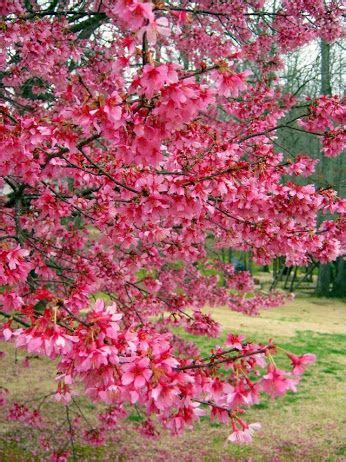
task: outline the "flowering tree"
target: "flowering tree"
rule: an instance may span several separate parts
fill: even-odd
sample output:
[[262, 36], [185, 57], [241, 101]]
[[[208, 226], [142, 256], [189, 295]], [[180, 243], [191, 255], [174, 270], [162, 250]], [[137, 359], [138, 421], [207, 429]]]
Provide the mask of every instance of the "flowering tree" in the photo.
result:
[[[278, 76], [283, 64], [282, 55], [316, 38], [331, 41], [341, 36], [341, 8], [337, 1], [284, 0], [276, 10], [261, 0], [172, 2], [130, 0], [58, 1], [5, 1], [0, 2], [1, 27], [0, 184], [2, 188], [0, 233], [1, 337], [34, 354], [41, 354], [57, 362], [57, 391], [54, 397], [68, 407], [73, 405], [73, 386], [82, 384], [86, 396], [109, 407], [100, 414], [100, 426], [85, 430], [86, 440], [101, 445], [105, 433], [135, 405], [147, 418], [141, 430], [153, 436], [159, 423], [176, 435], [206, 412], [229, 427], [231, 442], [249, 442], [259, 424], [247, 424], [242, 414], [265, 393], [275, 397], [295, 389], [305, 365], [315, 360], [313, 355], [289, 355], [292, 371], [278, 370], [273, 359], [277, 347], [271, 342], [259, 346], [238, 335], [229, 334], [225, 345], [216, 348], [204, 357], [197, 348], [171, 332], [176, 326], [197, 335], [218, 336], [220, 326], [200, 308], [221, 305], [253, 315], [262, 308], [281, 304], [283, 296], [256, 292], [248, 272], [235, 273], [233, 266], [207, 257], [205, 239], [211, 235], [216, 248], [229, 247], [251, 251], [256, 262], [267, 265], [274, 256], [285, 256], [287, 264], [305, 265], [312, 259], [327, 263], [342, 254], [342, 215], [344, 204], [333, 190], [282, 182], [282, 177], [311, 174], [317, 162], [303, 154], [295, 158], [280, 153], [275, 134], [281, 126], [318, 136], [325, 156], [335, 156], [343, 150], [345, 110], [338, 95], [300, 102], [284, 91]], [[16, 402], [10, 405], [9, 418], [40, 428], [42, 421], [38, 411]], [[302, 108], [300, 117], [283, 124], [280, 120], [294, 107]], [[98, 291], [109, 301], [89, 301]], [[317, 214], [333, 216], [317, 225]], [[67, 453], [54, 453], [51, 460], [63, 460]], [[1, 394], [4, 403], [7, 392], [4, 387]], [[222, 272], [224, 284], [217, 283]]]

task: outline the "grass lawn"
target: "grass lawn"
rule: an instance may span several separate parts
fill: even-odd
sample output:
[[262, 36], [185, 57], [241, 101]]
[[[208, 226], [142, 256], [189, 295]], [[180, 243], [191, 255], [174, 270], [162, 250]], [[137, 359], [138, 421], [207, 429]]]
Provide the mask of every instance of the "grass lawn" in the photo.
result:
[[[245, 461], [291, 462], [346, 461], [345, 434], [344, 430], [346, 409], [344, 374], [346, 337], [345, 328], [346, 315], [345, 304], [340, 301], [300, 297], [279, 309], [264, 311], [259, 317], [250, 318], [223, 308], [212, 309], [214, 316], [224, 327], [223, 338], [228, 331], [245, 333], [249, 339], [260, 341], [273, 338], [279, 346], [295, 353], [314, 352], [317, 356], [317, 363], [307, 370], [296, 394], [291, 393], [276, 400], [266, 399], [248, 412], [247, 422], [262, 422], [262, 429], [257, 434], [252, 445], [239, 447], [224, 443], [230, 430], [205, 418], [193, 431], [187, 431], [182, 437], [172, 438], [163, 432], [160, 441], [146, 441], [134, 431], [115, 430], [114, 441], [101, 448], [77, 447], [81, 455], [80, 460], [144, 462], [169, 461], [192, 461], [219, 462]], [[18, 353], [17, 364], [14, 360], [14, 350], [10, 345], [0, 346], [8, 353], [1, 363], [0, 385], [7, 387], [18, 401], [27, 399], [28, 391], [33, 395], [54, 390], [54, 366], [41, 359], [34, 359], [33, 367], [18, 374], [20, 361], [24, 356], [22, 352]], [[19, 435], [16, 425], [7, 423], [2, 415], [0, 422], [0, 461], [9, 462], [43, 460], [33, 455], [34, 442], [28, 441], [31, 432]], [[195, 340], [205, 352], [218, 341], [188, 335], [187, 337]], [[52, 418], [59, 418], [61, 411], [57, 404], [48, 404], [46, 410]], [[135, 427], [137, 418], [135, 414], [128, 418]], [[285, 365], [278, 360], [278, 366]]]

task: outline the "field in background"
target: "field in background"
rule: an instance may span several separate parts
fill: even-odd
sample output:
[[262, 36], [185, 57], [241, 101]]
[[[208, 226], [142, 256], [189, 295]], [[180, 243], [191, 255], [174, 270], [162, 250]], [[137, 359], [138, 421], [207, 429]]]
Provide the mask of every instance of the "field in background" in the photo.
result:
[[[327, 300], [311, 298], [298, 298], [283, 307], [263, 312], [259, 317], [250, 318], [223, 308], [212, 309], [214, 316], [224, 327], [223, 338], [228, 331], [245, 333], [251, 340], [264, 341], [271, 337], [283, 348], [297, 353], [312, 352], [317, 353], [318, 361], [305, 374], [297, 394], [290, 394], [276, 400], [267, 399], [249, 411], [247, 421], [262, 423], [262, 430], [258, 432], [252, 445], [239, 447], [224, 443], [230, 430], [222, 425], [211, 423], [206, 417], [193, 431], [189, 431], [179, 438], [173, 438], [164, 433], [160, 441], [146, 441], [133, 430], [126, 433], [120, 430], [114, 431], [114, 441], [102, 448], [78, 447], [83, 461], [115, 461], [118, 454], [123, 461], [132, 462], [181, 461], [230, 462], [235, 461], [302, 462], [333, 462], [346, 460], [345, 431], [346, 388], [343, 382], [345, 361], [344, 353], [346, 344], [345, 322], [346, 318], [345, 304], [338, 300]], [[24, 356], [22, 352], [18, 353], [17, 363], [14, 362], [14, 351], [11, 346], [0, 347], [8, 352], [1, 364], [0, 385], [6, 386], [18, 400], [28, 399], [28, 389], [32, 395], [54, 391], [54, 367], [42, 359], [33, 359], [36, 363], [18, 375], [19, 363]], [[0, 422], [0, 461], [8, 462], [41, 460], [32, 454], [35, 444], [30, 438], [30, 432], [19, 434], [16, 425], [7, 423], [2, 415]], [[214, 340], [198, 337], [186, 336], [194, 339], [205, 352], [218, 342]], [[46, 411], [52, 419], [60, 419], [62, 410], [54, 403], [47, 405]], [[139, 416], [133, 413], [128, 420], [135, 426]], [[278, 360], [279, 366], [285, 366], [285, 362]], [[89, 404], [90, 414], [93, 406]]]
[[240, 331], [245, 334], [255, 334], [257, 339], [263, 332], [263, 336], [273, 336], [273, 338], [295, 336], [296, 332], [303, 331], [310, 331], [318, 333], [333, 334], [346, 334], [346, 304], [337, 299], [327, 299], [311, 297], [302, 297], [298, 295], [293, 301], [286, 303], [283, 307], [272, 309], [262, 311], [259, 317], [247, 317], [240, 313], [230, 312], [226, 307], [214, 308], [209, 311], [213, 314], [213, 318], [220, 322], [224, 330], [233, 330]]

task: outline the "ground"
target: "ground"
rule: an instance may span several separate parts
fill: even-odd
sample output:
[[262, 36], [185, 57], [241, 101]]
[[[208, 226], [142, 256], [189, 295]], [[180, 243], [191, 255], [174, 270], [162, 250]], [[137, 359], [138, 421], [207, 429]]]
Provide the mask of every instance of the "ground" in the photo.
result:
[[[345, 392], [345, 386], [342, 382], [345, 362], [343, 355], [346, 343], [345, 326], [345, 303], [334, 299], [298, 298], [283, 307], [265, 311], [259, 317], [250, 318], [223, 308], [212, 309], [214, 316], [223, 326], [223, 337], [228, 331], [245, 333], [251, 340], [262, 341], [272, 337], [280, 347], [295, 353], [310, 352], [317, 354], [318, 360], [306, 373], [296, 394], [290, 394], [276, 400], [266, 400], [249, 411], [247, 421], [252, 422], [261, 422], [262, 427], [251, 446], [239, 447], [224, 443], [230, 430], [224, 426], [209, 422], [206, 418], [193, 431], [189, 431], [179, 438], [172, 438], [164, 433], [159, 441], [145, 441], [131, 426], [135, 427], [138, 419], [135, 413], [129, 417], [130, 431], [117, 430], [114, 434], [114, 441], [101, 448], [77, 447], [83, 461], [122, 461], [126, 462], [187, 461], [221, 462], [246, 461], [291, 462], [346, 461], [346, 452], [344, 428]], [[18, 400], [28, 399], [28, 393], [33, 396], [53, 390], [54, 367], [42, 359], [33, 359], [34, 366], [19, 373], [23, 353], [17, 353], [17, 363], [13, 348], [6, 345], [0, 349], [7, 351], [1, 366], [0, 385], [7, 387]], [[30, 432], [19, 434], [15, 425], [7, 423], [2, 415], [0, 422], [0, 461], [12, 462], [43, 460], [35, 455], [35, 443], [30, 440]], [[215, 344], [215, 340], [193, 337], [202, 349], [206, 350]], [[59, 419], [61, 411], [55, 404], [48, 404], [46, 411], [53, 418]]]

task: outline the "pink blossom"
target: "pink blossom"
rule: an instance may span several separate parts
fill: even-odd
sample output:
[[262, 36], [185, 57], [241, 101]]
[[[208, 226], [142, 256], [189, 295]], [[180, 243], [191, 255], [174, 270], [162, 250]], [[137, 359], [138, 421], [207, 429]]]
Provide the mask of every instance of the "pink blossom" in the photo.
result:
[[299, 375], [303, 374], [306, 366], [310, 364], [313, 364], [316, 360], [316, 355], [308, 353], [307, 353], [300, 356], [297, 356], [293, 354], [288, 354], [288, 356], [291, 361], [293, 367], [293, 371], [292, 371], [294, 375]]
[[1, 1], [0, 10], [0, 16], [5, 16], [11, 14], [20, 14], [23, 12], [23, 8], [21, 0], [3, 0]]
[[146, 438], [151, 438], [153, 439], [158, 437], [159, 436], [159, 432], [156, 429], [153, 423], [150, 419], [147, 419], [140, 425], [138, 429], [141, 434]]
[[5, 387], [0, 387], [0, 406], [4, 406], [7, 402], [8, 395], [9, 393], [8, 389], [4, 388]]
[[179, 389], [172, 383], [167, 383], [160, 381], [158, 385], [151, 390], [151, 395], [155, 403], [155, 405], [158, 409], [163, 410], [167, 409], [173, 406], [176, 401], [177, 397], [180, 393]]
[[136, 390], [144, 386], [149, 380], [152, 375], [152, 371], [150, 368], [150, 363], [149, 358], [145, 357], [137, 360], [136, 359], [129, 363], [122, 365], [122, 369], [123, 373], [122, 378], [122, 385], [133, 385]]
[[149, 64], [144, 66], [142, 76], [139, 81], [145, 95], [151, 98], [155, 93], [163, 88], [164, 84], [176, 83], [178, 80], [177, 72], [176, 71], [177, 67], [173, 65], [166, 65], [156, 66]]
[[71, 402], [72, 396], [71, 388], [67, 384], [63, 384], [59, 381], [58, 389], [56, 393], [52, 396], [52, 399], [58, 402], [62, 402], [63, 404], [67, 405]]
[[119, 405], [117, 406], [112, 406], [102, 413], [100, 413], [98, 417], [100, 421], [104, 425], [108, 428], [112, 428], [118, 424], [119, 420], [120, 419], [126, 417], [127, 414], [123, 406]]
[[93, 446], [100, 446], [104, 444], [106, 440], [105, 438], [104, 431], [100, 429], [91, 429], [86, 431], [85, 431], [83, 436], [85, 441]]
[[68, 451], [63, 451], [53, 452], [50, 457], [50, 462], [67, 462], [70, 455], [70, 451], [66, 450]]
[[151, 23], [147, 26], [142, 27], [138, 33], [138, 37], [141, 39], [145, 32], [148, 41], [150, 45], [155, 45], [159, 36], [161, 35], [164, 37], [169, 37], [171, 33], [170, 26], [167, 17], [159, 17], [150, 22]]
[[144, 2], [140, 0], [118, 0], [115, 5], [111, 10], [111, 14], [117, 15], [120, 19], [128, 24], [131, 28], [135, 29], [139, 29], [146, 20], [150, 22], [154, 21], [153, 6], [152, 2]]
[[245, 339], [245, 336], [243, 335], [229, 334], [225, 342], [226, 345], [234, 348], [240, 350], [242, 350], [243, 347], [241, 342]]
[[261, 378], [260, 385], [260, 389], [275, 398], [276, 397], [282, 395], [289, 390], [296, 392], [296, 385], [298, 384], [299, 380], [295, 378], [288, 378], [285, 371], [279, 370], [271, 364], [268, 367], [268, 373]]
[[229, 441], [236, 444], [248, 444], [252, 442], [252, 437], [255, 431], [260, 429], [262, 424], [258, 423], [254, 423], [252, 424], [246, 425], [245, 428], [241, 429], [236, 429], [236, 427], [234, 431], [230, 436], [229, 434], [228, 441]]
[[247, 391], [242, 385], [243, 384], [237, 384], [230, 393], [227, 393], [227, 403], [231, 405], [233, 408], [237, 408], [241, 406], [249, 404], [249, 399], [247, 396], [248, 392]]
[[238, 97], [241, 92], [247, 88], [246, 81], [247, 77], [252, 74], [250, 71], [246, 71], [238, 73], [230, 71], [225, 71], [223, 72], [219, 72], [215, 73], [216, 83], [217, 88], [223, 96], [228, 97]]
[[31, 268], [30, 262], [25, 261], [29, 255], [29, 251], [27, 249], [23, 249], [18, 245], [15, 249], [5, 250], [0, 249], [0, 284], [13, 284], [19, 281], [24, 281]]

